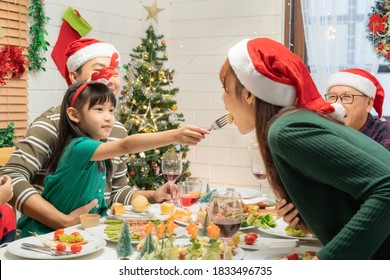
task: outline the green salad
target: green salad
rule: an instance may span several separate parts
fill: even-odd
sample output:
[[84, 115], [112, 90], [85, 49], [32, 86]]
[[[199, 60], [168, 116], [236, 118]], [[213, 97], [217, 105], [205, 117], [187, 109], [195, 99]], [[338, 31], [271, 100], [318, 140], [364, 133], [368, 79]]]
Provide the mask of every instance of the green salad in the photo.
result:
[[285, 231], [287, 235], [297, 237], [304, 237], [305, 235], [303, 231], [299, 229], [291, 227], [287, 227], [289, 226], [285, 227]]
[[248, 227], [250, 226], [261, 227], [265, 229], [271, 228], [269, 227], [275, 228], [277, 224], [276, 223], [275, 219], [269, 214], [263, 215], [261, 215], [257, 213], [252, 213], [242, 222], [241, 227]]

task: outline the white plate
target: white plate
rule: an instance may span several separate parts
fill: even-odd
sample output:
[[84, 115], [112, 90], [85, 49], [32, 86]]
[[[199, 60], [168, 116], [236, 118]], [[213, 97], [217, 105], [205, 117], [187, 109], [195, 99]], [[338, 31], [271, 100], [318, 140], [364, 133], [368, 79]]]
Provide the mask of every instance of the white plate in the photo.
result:
[[244, 204], [256, 204], [260, 202], [264, 202], [266, 204], [275, 204], [276, 202], [276, 200], [268, 198], [269, 197], [260, 196], [256, 196], [258, 197], [248, 198], [243, 198], [242, 200]]
[[161, 213], [160, 204], [151, 204], [149, 208], [148, 212], [144, 212], [140, 213], [134, 211], [131, 205], [125, 205], [125, 214], [120, 216], [112, 214], [110, 208], [107, 212], [107, 216], [119, 219], [130, 219], [134, 218], [134, 219], [138, 218], [147, 219], [150, 214], [147, 213], [151, 213], [155, 219], [158, 219], [162, 221], [166, 221], [169, 215], [162, 215]]
[[304, 240], [318, 240], [317, 238], [310, 236], [300, 237], [290, 236], [286, 234], [285, 229], [285, 228], [288, 224], [284, 222], [282, 218], [276, 220], [277, 226], [274, 228], [269, 227], [271, 228], [266, 229], [259, 227], [258, 230], [265, 233], [276, 236], [287, 238], [297, 239]]
[[[242, 248], [238, 247], [236, 247], [233, 251], [233, 260], [242, 260], [244, 258], [245, 254], [244, 250]], [[182, 246], [190, 244], [190, 241], [187, 239], [176, 239], [174, 242], [175, 246], [176, 245]]]
[[295, 247], [298, 241], [298, 239], [291, 239], [271, 238], [261, 237], [261, 236], [256, 240], [254, 244], [249, 245], [245, 244], [243, 235], [241, 235], [240, 240], [238, 244], [238, 246], [245, 249], [254, 250], [273, 248], [288, 247]]
[[[14, 255], [22, 257], [28, 259], [69, 259], [76, 258], [90, 254], [98, 251], [105, 247], [106, 242], [103, 238], [95, 236], [90, 234], [84, 230], [78, 230], [80, 233], [88, 243], [84, 245], [82, 245], [83, 249], [79, 253], [75, 254], [66, 255], [60, 256], [51, 256], [47, 254], [23, 249], [21, 247], [21, 243], [29, 243], [38, 245], [43, 246], [43, 241], [33, 236], [15, 240], [15, 241], [7, 245], [7, 251]], [[53, 232], [40, 236], [50, 239], [54, 238], [53, 237]]]
[[[99, 226], [95, 227], [87, 228], [86, 231], [91, 234], [98, 237], [102, 238], [108, 241], [115, 242], [115, 241], [110, 240], [107, 235], [104, 231], [108, 224], [104, 224], [104, 219], [101, 219]], [[186, 229], [181, 227], [179, 227], [174, 230], [178, 237], [186, 235], [187, 233]], [[137, 244], [141, 241], [139, 240], [132, 240], [132, 244]]]
[[292, 253], [295, 253], [302, 254], [306, 251], [312, 251], [317, 252], [321, 249], [317, 247], [311, 247], [301, 246], [303, 247], [277, 248], [267, 249], [255, 251], [247, 254], [244, 258], [244, 260], [275, 260], [283, 258]]
[[245, 230], [247, 230], [252, 229], [257, 227], [253, 226], [248, 226], [246, 227], [240, 227], [239, 229], [240, 231]]

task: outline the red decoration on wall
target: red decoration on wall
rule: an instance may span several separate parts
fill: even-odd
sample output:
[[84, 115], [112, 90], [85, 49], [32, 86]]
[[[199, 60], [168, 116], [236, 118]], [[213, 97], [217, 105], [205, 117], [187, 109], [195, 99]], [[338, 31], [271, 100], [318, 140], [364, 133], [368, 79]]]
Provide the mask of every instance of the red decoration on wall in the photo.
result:
[[0, 85], [5, 85], [6, 83], [4, 77], [9, 73], [11, 73], [11, 79], [19, 79], [23, 74], [26, 70], [24, 65], [28, 66], [28, 62], [23, 55], [23, 49], [19, 47], [10, 45], [5, 45], [0, 51]]

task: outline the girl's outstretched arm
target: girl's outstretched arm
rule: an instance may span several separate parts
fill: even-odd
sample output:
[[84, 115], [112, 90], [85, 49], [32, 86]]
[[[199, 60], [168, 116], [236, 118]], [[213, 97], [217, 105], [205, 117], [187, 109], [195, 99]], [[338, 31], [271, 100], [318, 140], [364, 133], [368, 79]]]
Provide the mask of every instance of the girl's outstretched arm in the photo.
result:
[[95, 152], [91, 160], [96, 161], [103, 160], [130, 153], [136, 153], [176, 143], [184, 145], [195, 145], [206, 137], [203, 135], [210, 133], [205, 129], [189, 125], [187, 125], [176, 129], [169, 130], [161, 132], [136, 134], [128, 136], [127, 137], [116, 141], [112, 141], [101, 144]]

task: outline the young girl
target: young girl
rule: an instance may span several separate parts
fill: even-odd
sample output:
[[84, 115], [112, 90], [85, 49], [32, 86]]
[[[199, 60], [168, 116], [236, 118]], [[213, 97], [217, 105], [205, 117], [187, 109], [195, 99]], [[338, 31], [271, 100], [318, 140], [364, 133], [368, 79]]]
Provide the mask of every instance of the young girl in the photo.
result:
[[[102, 142], [101, 139], [105, 139], [109, 136], [114, 124], [114, 109], [116, 105], [116, 100], [114, 95], [105, 84], [98, 82], [79, 82], [70, 86], [65, 94], [62, 104], [57, 148], [54, 150], [47, 170], [54, 173], [46, 177], [44, 181], [45, 187], [41, 195], [61, 212], [67, 214], [79, 207], [88, 203], [94, 199], [98, 200], [97, 207], [89, 212], [105, 215], [107, 206], [104, 196], [105, 186], [111, 175], [111, 158], [128, 153], [135, 153], [175, 143], [196, 145], [208, 131], [203, 129], [190, 126], [186, 126], [173, 130], [155, 133], [132, 135], [120, 140], [107, 142]], [[22, 216], [18, 222], [18, 226], [21, 230], [21, 237], [29, 236], [29, 232], [35, 232], [39, 234], [50, 232], [52, 229], [27, 216]], [[93, 73], [92, 80], [97, 81], [103, 78], [107, 78], [106, 68], [98, 73]]]
[[11, 183], [11, 178], [6, 175], [0, 177], [0, 244], [11, 242], [15, 240], [16, 232], [16, 220], [14, 212], [11, 207], [6, 204], [12, 198], [13, 194], [13, 187]]
[[266, 167], [267, 177], [273, 190], [277, 195], [293, 202], [300, 214], [302, 219], [324, 246], [317, 254], [317, 259], [390, 259], [390, 153], [382, 146], [363, 134], [339, 122], [346, 115], [341, 104], [328, 104], [320, 95], [304, 63], [294, 54], [281, 44], [266, 38], [260, 38], [251, 40], [243, 40], [229, 50], [228, 58], [221, 69], [220, 76], [224, 89], [222, 100], [234, 119], [234, 123], [243, 135], [255, 129], [260, 150]]

